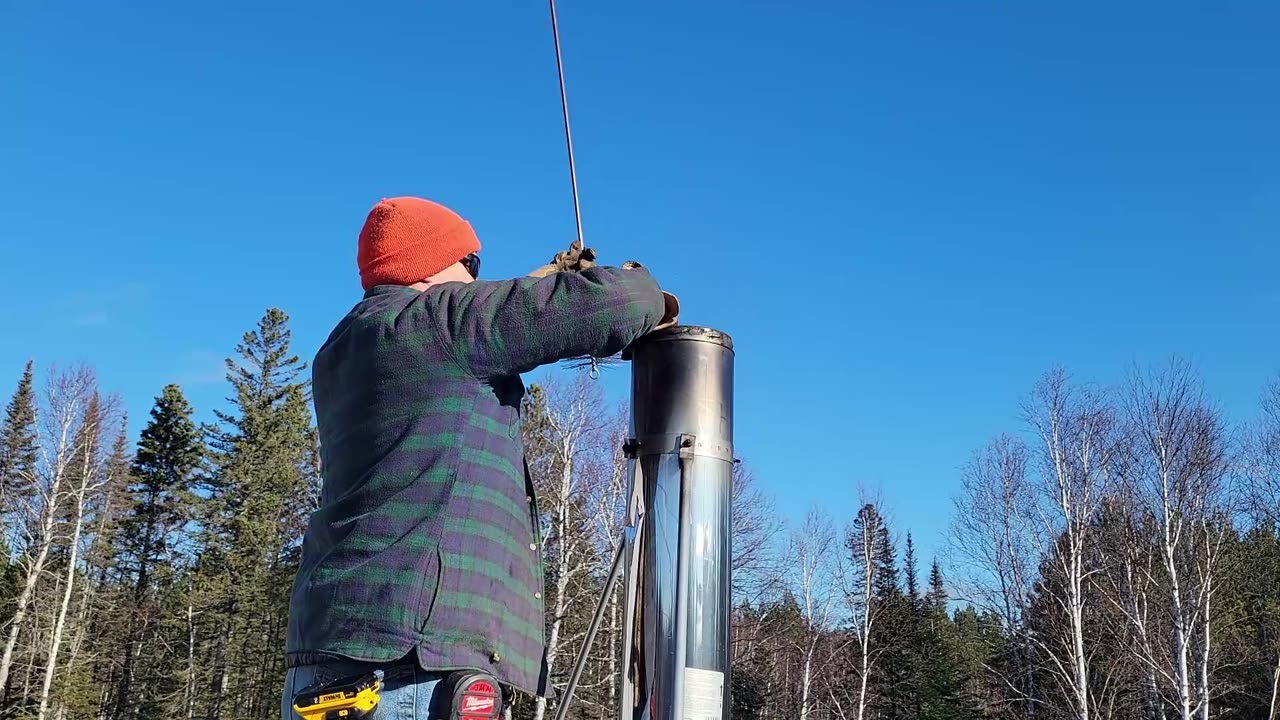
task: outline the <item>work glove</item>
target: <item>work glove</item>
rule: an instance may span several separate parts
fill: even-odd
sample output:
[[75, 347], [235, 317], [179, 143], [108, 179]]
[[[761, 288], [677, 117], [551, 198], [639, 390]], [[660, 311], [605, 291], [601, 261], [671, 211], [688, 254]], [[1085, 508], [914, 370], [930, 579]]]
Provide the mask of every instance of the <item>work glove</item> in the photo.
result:
[[[529, 273], [530, 277], [542, 278], [556, 272], [578, 272], [595, 266], [596, 254], [594, 249], [585, 247], [580, 240], [574, 240], [570, 245], [568, 250], [556, 254], [550, 263], [542, 266]], [[677, 325], [680, 306], [678, 299], [673, 294], [663, 291], [664, 303], [664, 314], [662, 319], [653, 330], [657, 331]], [[643, 269], [642, 265], [635, 261], [625, 261], [622, 266], [623, 270]]]
[[[664, 302], [664, 314], [662, 319], [656, 327], [655, 325], [654, 331], [662, 330], [677, 325], [680, 307], [678, 298], [669, 292], [662, 291]], [[623, 270], [640, 269], [644, 267], [638, 262], [629, 260], [624, 262], [622, 266]]]
[[584, 247], [580, 240], [576, 240], [571, 243], [568, 250], [557, 253], [549, 263], [540, 267], [529, 273], [530, 277], [542, 278], [555, 272], [578, 272], [595, 266], [596, 253], [593, 248]]

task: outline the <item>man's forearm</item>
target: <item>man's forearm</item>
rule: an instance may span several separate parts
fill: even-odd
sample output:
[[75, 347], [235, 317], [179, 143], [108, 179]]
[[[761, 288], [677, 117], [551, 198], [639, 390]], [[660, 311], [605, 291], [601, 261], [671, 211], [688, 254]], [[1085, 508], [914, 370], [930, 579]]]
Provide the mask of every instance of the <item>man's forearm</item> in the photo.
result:
[[661, 289], [646, 270], [596, 267], [574, 273], [554, 273], [542, 278], [520, 278], [510, 281], [473, 283], [451, 290], [441, 321], [441, 332], [447, 335], [460, 362], [477, 374], [496, 375], [525, 373], [539, 366], [574, 357], [613, 355], [656, 327], [662, 321], [665, 307]]

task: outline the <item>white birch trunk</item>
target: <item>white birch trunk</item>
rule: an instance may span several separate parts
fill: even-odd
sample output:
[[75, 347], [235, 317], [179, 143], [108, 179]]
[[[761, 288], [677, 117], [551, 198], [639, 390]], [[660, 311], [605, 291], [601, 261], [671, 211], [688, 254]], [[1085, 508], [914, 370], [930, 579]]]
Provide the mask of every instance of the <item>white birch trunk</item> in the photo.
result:
[[801, 676], [800, 720], [808, 720], [813, 709], [814, 668], [817, 660], [816, 655], [820, 641], [830, 624], [830, 613], [834, 595], [831, 584], [830, 560], [832, 547], [835, 543], [835, 530], [829, 519], [822, 511], [815, 507], [806, 516], [801, 528], [792, 537], [789, 555], [796, 558], [799, 572], [798, 583], [806, 629], [802, 645], [798, 643], [796, 648], [803, 656]]
[[1278, 654], [1276, 666], [1273, 673], [1273, 683], [1269, 707], [1268, 720], [1277, 720], [1278, 699], [1280, 701], [1280, 654]]
[[[3, 654], [0, 658], [0, 688], [6, 687], [12, 669], [13, 657], [19, 637], [28, 618], [31, 604], [33, 599], [36, 585], [46, 563], [51, 543], [47, 541], [42, 541], [36, 555], [28, 565], [22, 591], [18, 598], [15, 612], [11, 620]], [[52, 514], [50, 514], [50, 521], [43, 526], [52, 531]]]
[[[1145, 597], [1140, 603], [1138, 591], [1134, 589], [1130, 579], [1130, 621], [1134, 627], [1138, 645], [1137, 651], [1143, 666], [1143, 686], [1145, 714], [1148, 720], [1164, 720], [1165, 716], [1164, 708], [1159, 695], [1156, 668], [1157, 661], [1149, 637]], [[1128, 577], [1133, 578], [1132, 567], [1127, 567]]]
[[54, 452], [46, 464], [50, 480], [42, 495], [42, 505], [36, 539], [35, 552], [27, 566], [22, 588], [17, 601], [3, 652], [0, 656], [0, 688], [6, 687], [12, 670], [14, 652], [30, 611], [38, 582], [43, 572], [54, 540], [53, 533], [57, 518], [63, 483], [72, 453], [71, 434], [86, 388], [68, 387], [65, 395], [53, 410], [57, 427], [57, 440]]
[[[574, 459], [576, 454], [577, 434], [571, 429], [558, 433], [559, 448], [558, 453], [561, 464], [561, 471], [555, 499], [555, 518], [553, 527], [555, 534], [556, 601], [547, 640], [545, 654], [549, 677], [554, 671], [555, 663], [559, 656], [562, 624], [569, 607], [568, 590], [574, 558], [573, 546], [569, 537], [571, 498], [573, 487]], [[546, 698], [540, 696], [535, 699], [533, 720], [543, 720], [546, 714], [547, 704]]]
[[76, 564], [78, 557], [79, 541], [82, 530], [83, 516], [83, 500], [84, 494], [82, 490], [77, 497], [78, 507], [70, 547], [66, 575], [64, 580], [65, 586], [56, 618], [49, 647], [37, 715], [37, 720], [45, 720], [54, 678], [71, 598], [73, 594]]
[[1221, 539], [1221, 535], [1211, 542], [1210, 538], [1211, 528], [1205, 523], [1204, 532], [1205, 554], [1204, 558], [1205, 564], [1201, 579], [1202, 584], [1201, 605], [1198, 611], [1201, 615], [1202, 649], [1199, 661], [1199, 684], [1200, 720], [1209, 720], [1210, 713], [1212, 689], [1210, 685], [1210, 670], [1212, 630], [1212, 602], [1214, 591], [1215, 560]]
[[97, 482], [99, 458], [97, 452], [102, 417], [86, 417], [80, 430], [80, 439], [77, 445], [83, 459], [79, 471], [79, 483], [74, 492], [74, 522], [68, 549], [67, 565], [62, 596], [55, 619], [49, 646], [37, 714], [37, 720], [45, 720], [48, 710], [53, 681], [56, 674], [62, 642], [75, 585], [75, 578], [83, 529], [86, 504], [91, 491], [100, 486]]
[[860, 543], [863, 583], [861, 600], [862, 608], [859, 637], [861, 667], [856, 715], [857, 720], [865, 720], [868, 703], [868, 690], [869, 674], [872, 667], [871, 658], [871, 641], [870, 634], [873, 629], [874, 586], [876, 577], [876, 564], [875, 549], [877, 528], [868, 526], [864, 522], [864, 531]]
[[609, 650], [607, 663], [609, 688], [608, 693], [608, 708], [613, 709], [618, 706], [619, 678], [618, 666], [620, 650], [619, 642], [620, 638], [619, 617], [619, 589], [620, 583], [613, 592], [610, 601], [610, 620], [609, 624], [610, 632]]
[[1090, 654], [1085, 642], [1086, 588], [1090, 572], [1085, 560], [1094, 518], [1106, 489], [1105, 457], [1112, 414], [1106, 406], [1086, 389], [1072, 388], [1065, 371], [1051, 370], [1038, 384], [1025, 410], [1027, 420], [1041, 438], [1044, 473], [1040, 486], [1042, 501], [1035, 512], [1040, 516], [1043, 548], [1054, 548], [1066, 595], [1056, 599], [1065, 612], [1067, 623], [1061, 643], [1037, 642], [1040, 651], [1050, 657], [1053, 670], [1070, 693], [1071, 710], [1076, 720], [1090, 720], [1091, 704], [1088, 658]]
[[[1167, 521], [1164, 528], [1164, 541], [1163, 556], [1169, 581], [1169, 588], [1174, 635], [1174, 653], [1177, 700], [1180, 720], [1192, 720], [1191, 697], [1188, 659], [1189, 651], [1185, 612], [1184, 611], [1179, 570], [1175, 554], [1177, 547]], [[1165, 508], [1168, 513], [1167, 502]]]
[[870, 652], [869, 633], [871, 626], [871, 622], [865, 622], [861, 643], [861, 668], [858, 699], [856, 710], [856, 720], [864, 720], [867, 706], [868, 678], [871, 665], [869, 661]]
[[805, 653], [805, 656], [802, 673], [802, 681], [800, 715], [800, 720], [807, 720], [810, 712], [809, 702], [810, 698], [812, 672], [813, 654], [811, 645], [809, 651]]
[[194, 621], [194, 605], [189, 601], [186, 616], [188, 633], [187, 644], [187, 675], [184, 687], [184, 704], [187, 720], [193, 720], [194, 716], [196, 694], [195, 690], [197, 674], [195, 668], [195, 647], [196, 643]]
[[1133, 460], [1150, 512], [1158, 526], [1155, 543], [1163, 567], [1169, 604], [1168, 657], [1159, 667], [1173, 697], [1179, 720], [1204, 720], [1212, 715], [1211, 670], [1214, 577], [1223, 534], [1217, 530], [1224, 510], [1220, 502], [1230, 464], [1227, 452], [1227, 433], [1219, 413], [1204, 401], [1199, 383], [1187, 366], [1176, 362], [1167, 369], [1149, 376], [1137, 374], [1131, 384], [1128, 407], [1138, 451]]

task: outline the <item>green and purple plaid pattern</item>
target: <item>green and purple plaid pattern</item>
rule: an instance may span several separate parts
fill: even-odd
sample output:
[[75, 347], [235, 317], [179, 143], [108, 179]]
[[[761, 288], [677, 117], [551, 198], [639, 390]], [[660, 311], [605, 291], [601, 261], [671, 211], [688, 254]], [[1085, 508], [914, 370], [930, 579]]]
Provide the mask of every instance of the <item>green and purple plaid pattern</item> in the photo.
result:
[[568, 357], [613, 355], [658, 324], [664, 311], [660, 288], [646, 271], [599, 267], [576, 273], [555, 273], [545, 278], [441, 284], [422, 293], [399, 286], [377, 286], [340, 322], [317, 354], [313, 367], [315, 405], [321, 442], [323, 485], [320, 509], [312, 517], [303, 544], [301, 565], [291, 597], [287, 650], [295, 663], [320, 652], [366, 661], [395, 661], [414, 651], [425, 670], [482, 669], [525, 693], [546, 693], [541, 553], [536, 503], [521, 444], [520, 404], [525, 388], [518, 374]]

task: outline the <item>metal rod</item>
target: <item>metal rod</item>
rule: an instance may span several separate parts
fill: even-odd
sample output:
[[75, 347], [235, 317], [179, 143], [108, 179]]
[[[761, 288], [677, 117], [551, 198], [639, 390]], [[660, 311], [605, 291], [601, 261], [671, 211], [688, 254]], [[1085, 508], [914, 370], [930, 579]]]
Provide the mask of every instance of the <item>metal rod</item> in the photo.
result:
[[556, 57], [563, 116], [574, 212], [577, 232], [577, 242], [584, 248], [583, 232], [572, 141], [565, 79], [558, 30], [555, 0], [549, 0], [552, 27]]
[[[640, 599], [638, 581], [640, 576], [639, 567], [642, 557], [644, 518], [646, 511], [644, 492], [644, 478], [639, 457], [635, 452], [636, 447], [624, 445], [624, 452], [629, 459], [631, 473], [631, 484], [626, 514], [627, 527], [624, 536], [630, 543], [624, 567], [622, 652], [619, 657], [621, 669], [618, 698], [633, 698], [632, 688], [636, 681], [644, 681], [639, 675], [633, 676], [630, 661], [634, 647], [634, 634], [625, 629], [634, 628]], [[619, 719], [623, 720], [635, 716], [630, 707], [626, 709], [619, 708]]]
[[679, 501], [677, 535], [677, 558], [675, 584], [675, 634], [674, 641], [675, 657], [671, 660], [678, 675], [671, 692], [672, 706], [679, 715], [683, 717], [686, 708], [685, 699], [686, 692], [684, 674], [688, 663], [689, 607], [689, 592], [692, 533], [696, 530], [693, 525], [693, 478], [690, 468], [692, 457], [686, 452], [683, 440], [678, 460], [679, 472]]
[[617, 579], [630, 543], [624, 540], [619, 542], [608, 577], [605, 583], [596, 609], [574, 667], [556, 712], [555, 720], [565, 720], [574, 692], [587, 663], [594, 640], [612, 594], [613, 587]]

